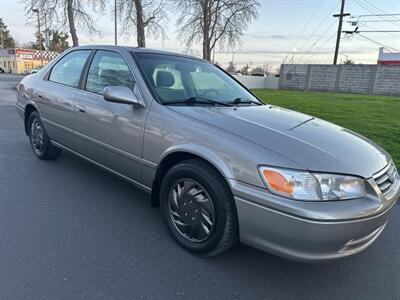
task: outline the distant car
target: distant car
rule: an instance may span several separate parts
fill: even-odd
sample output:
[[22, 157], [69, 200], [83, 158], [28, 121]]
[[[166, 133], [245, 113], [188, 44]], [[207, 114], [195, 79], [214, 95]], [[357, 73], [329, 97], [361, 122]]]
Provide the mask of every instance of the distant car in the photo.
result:
[[6, 71], [4, 69], [0, 67], [0, 73], [4, 73]]
[[35, 74], [41, 69], [43, 68], [41, 67], [38, 67], [34, 68], [27, 73], [29, 74]]
[[[34, 155], [45, 160], [57, 158], [62, 148], [120, 177], [150, 193], [153, 206], [160, 206], [167, 226], [174, 239], [186, 250], [204, 256], [214, 256], [225, 251], [239, 240], [260, 249], [292, 259], [307, 261], [320, 261], [349, 256], [365, 249], [375, 241], [384, 229], [400, 195], [400, 178], [389, 154], [371, 141], [349, 130], [304, 114], [262, 103], [256, 96], [223, 70], [206, 61], [184, 55], [141, 48], [106, 46], [85, 46], [71, 49], [34, 75], [25, 77], [18, 86], [17, 111], [24, 121], [25, 127]], [[39, 178], [44, 170], [35, 163], [28, 172]], [[47, 188], [45, 182], [36, 188], [45, 194]]]
[[256, 73], [252, 73], [251, 76], [256, 77], [266, 77], [265, 73], [259, 72], [254, 72]]

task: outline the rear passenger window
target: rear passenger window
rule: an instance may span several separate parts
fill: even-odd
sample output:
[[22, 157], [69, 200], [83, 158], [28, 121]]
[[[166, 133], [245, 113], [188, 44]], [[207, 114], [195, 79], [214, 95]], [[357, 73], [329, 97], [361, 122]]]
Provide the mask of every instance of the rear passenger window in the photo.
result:
[[49, 77], [49, 81], [60, 83], [65, 85], [77, 88], [79, 86], [79, 82], [83, 68], [85, 64], [87, 59], [91, 52], [91, 50], [78, 50], [70, 53], [65, 56], [59, 61], [53, 67]]
[[88, 75], [86, 85], [86, 90], [93, 93], [102, 94], [105, 87], [110, 86], [124, 86], [134, 90], [135, 82], [132, 74], [124, 58], [119, 54], [115, 52], [109, 51], [97, 51], [91, 64]]

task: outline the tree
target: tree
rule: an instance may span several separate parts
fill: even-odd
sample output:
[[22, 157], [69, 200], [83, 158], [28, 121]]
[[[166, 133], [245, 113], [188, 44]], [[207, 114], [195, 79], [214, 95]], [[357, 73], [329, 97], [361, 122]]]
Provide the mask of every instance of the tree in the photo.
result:
[[18, 46], [25, 49], [42, 50], [44, 50], [45, 49], [44, 44], [44, 40], [42, 32], [40, 37], [38, 31], [34, 33], [35, 38], [35, 41], [30, 41], [22, 43], [22, 44]]
[[43, 25], [46, 21], [49, 26], [64, 29], [68, 28], [70, 34], [73, 42], [73, 46], [79, 46], [79, 42], [76, 28], [79, 27], [83, 28], [91, 34], [98, 33], [94, 20], [91, 16], [104, 10], [106, 0], [23, 0], [26, 4], [25, 10], [27, 16], [31, 17], [32, 21], [38, 16], [31, 9], [38, 9], [40, 13], [39, 17]]
[[25, 42], [19, 45], [18, 47], [25, 49], [32, 49], [37, 50], [39, 49], [37, 44], [35, 43], [37, 42], [29, 41], [27, 42]]
[[[146, 35], [150, 35], [154, 38], [160, 38], [164, 40], [166, 36], [164, 28], [168, 19], [166, 12], [169, 0], [119, 0], [117, 10], [121, 21], [123, 32], [127, 35], [134, 33], [136, 34], [138, 47], [146, 47]], [[132, 24], [134, 28], [132, 31]]]
[[0, 20], [0, 48], [6, 48], [4, 49], [15, 48], [16, 46], [16, 44], [14, 39], [11, 35], [9, 30], [7, 28], [2, 19], [1, 17]]
[[177, 25], [182, 38], [188, 49], [196, 44], [202, 43], [203, 55], [203, 59], [211, 60], [211, 54], [217, 44], [222, 48], [229, 47], [233, 49], [240, 44], [240, 39], [246, 29], [252, 20], [256, 18], [258, 14], [258, 9], [260, 5], [257, 0], [175, 0], [176, 6], [180, 11], [180, 15], [177, 21]]
[[250, 64], [246, 64], [241, 70], [241, 74], [246, 75], [250, 75], [252, 70], [251, 62]]
[[234, 73], [236, 72], [236, 68], [232, 61], [230, 61], [228, 66], [226, 70], [226, 71], [230, 73]]
[[347, 65], [354, 65], [355, 63], [352, 59], [348, 58], [346, 58], [342, 63], [342, 64]]
[[63, 32], [59, 32], [58, 30], [50, 30], [49, 33], [49, 49], [50, 51], [54, 51], [60, 53], [69, 48], [68, 40], [69, 36], [68, 34]]
[[40, 35], [38, 31], [35, 34], [36, 42], [33, 44], [31, 45], [33, 46], [32, 49], [39, 50], [43, 50], [45, 49], [44, 45], [44, 41], [43, 34], [44, 33], [40, 32]]

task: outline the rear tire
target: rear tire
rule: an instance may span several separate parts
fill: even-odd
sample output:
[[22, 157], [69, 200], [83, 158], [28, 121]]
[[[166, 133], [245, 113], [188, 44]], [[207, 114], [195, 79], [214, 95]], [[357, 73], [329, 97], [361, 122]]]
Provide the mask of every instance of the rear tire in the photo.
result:
[[40, 159], [45, 160], [49, 160], [57, 158], [61, 154], [61, 149], [58, 148], [51, 144], [51, 141], [46, 132], [38, 113], [34, 111], [29, 115], [28, 122], [28, 134], [31, 146], [34, 154]]
[[200, 160], [192, 159], [180, 163], [172, 167], [165, 175], [162, 181], [160, 191], [160, 202], [165, 222], [171, 234], [180, 246], [192, 253], [206, 257], [210, 257], [218, 255], [224, 252], [236, 243], [238, 236], [238, 229], [236, 211], [232, 194], [224, 179], [215, 169], [208, 164]]

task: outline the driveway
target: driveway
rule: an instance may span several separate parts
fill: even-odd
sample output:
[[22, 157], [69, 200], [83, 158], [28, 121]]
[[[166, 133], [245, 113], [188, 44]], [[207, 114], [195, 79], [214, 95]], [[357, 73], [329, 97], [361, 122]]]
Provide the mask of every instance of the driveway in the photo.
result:
[[356, 256], [324, 264], [304, 264], [285, 260], [243, 245], [237, 245], [226, 254], [214, 259], [202, 259], [187, 253], [174, 243], [164, 226], [159, 209], [150, 209], [150, 201], [147, 195], [129, 184], [86, 162], [64, 152], [57, 160], [48, 162], [35, 159], [23, 130], [23, 125], [14, 108], [16, 85], [21, 77], [0, 73], [0, 299], [193, 299], [400, 299], [400, 205], [396, 205], [391, 220], [383, 234], [371, 248]]

